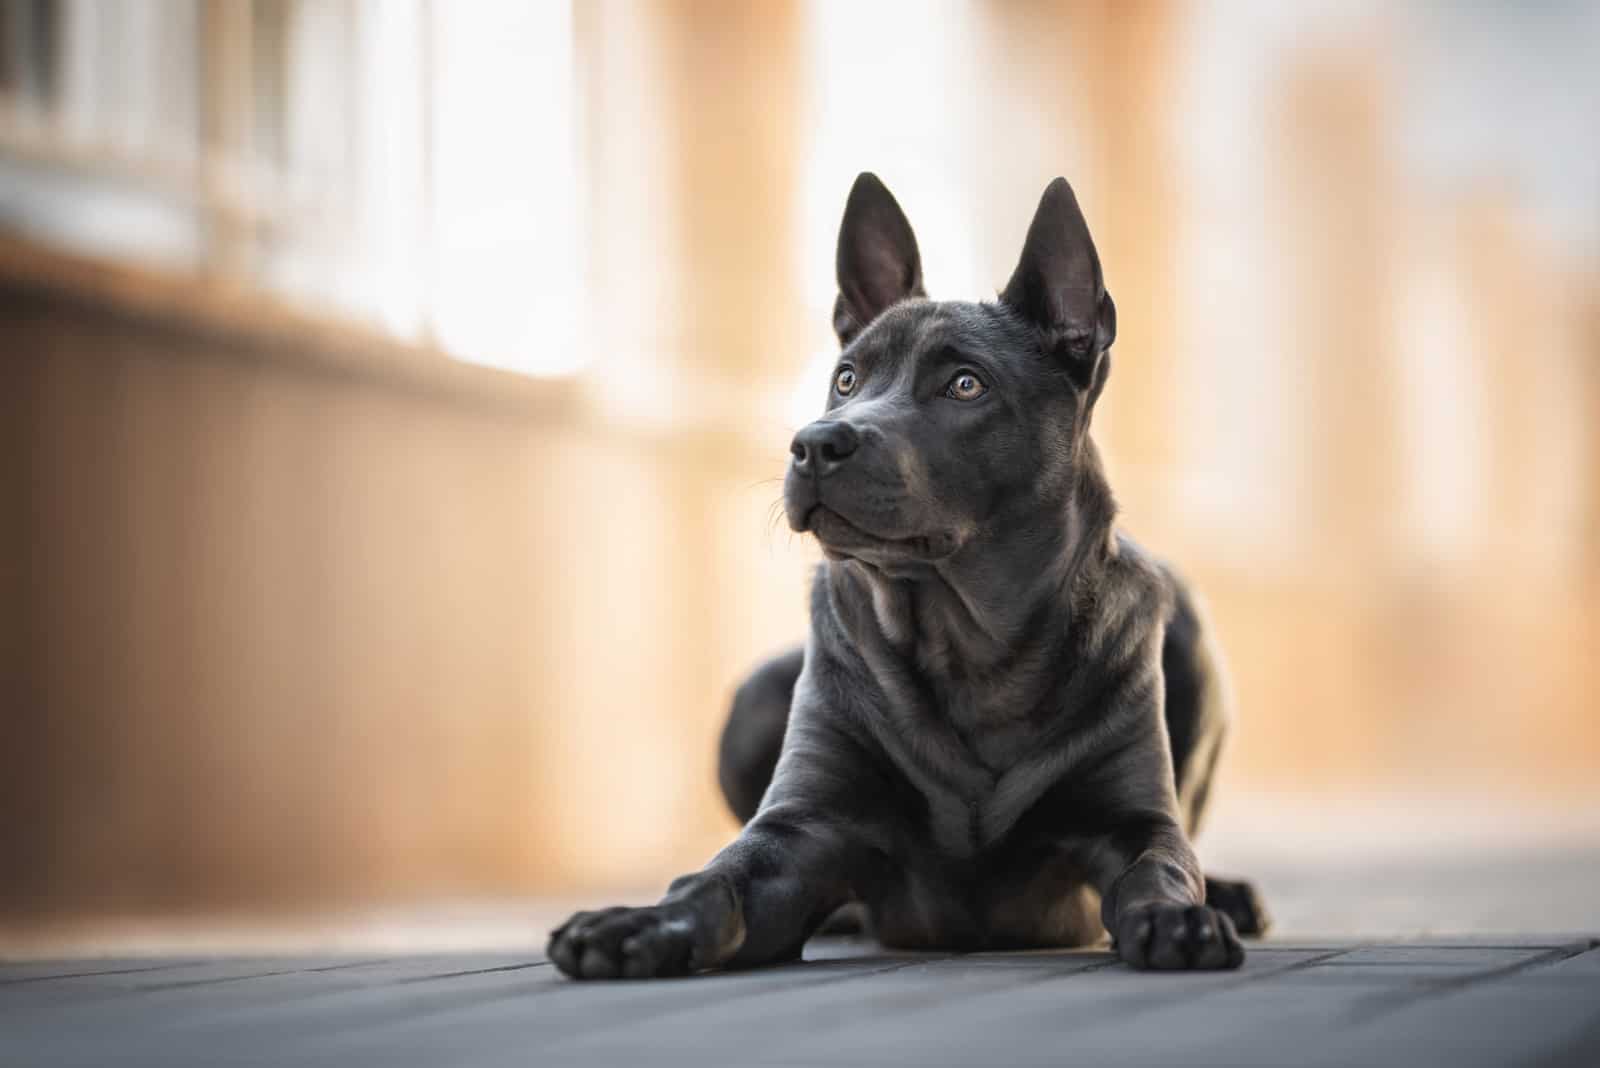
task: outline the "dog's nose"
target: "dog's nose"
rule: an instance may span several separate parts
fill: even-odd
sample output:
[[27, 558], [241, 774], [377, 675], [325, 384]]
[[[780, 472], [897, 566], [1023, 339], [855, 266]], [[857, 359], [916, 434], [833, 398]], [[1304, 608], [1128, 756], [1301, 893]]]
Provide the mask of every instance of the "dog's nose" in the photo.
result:
[[813, 471], [820, 476], [833, 471], [857, 450], [860, 436], [850, 424], [840, 421], [824, 420], [810, 424], [795, 435], [791, 445], [794, 467], [803, 471]]

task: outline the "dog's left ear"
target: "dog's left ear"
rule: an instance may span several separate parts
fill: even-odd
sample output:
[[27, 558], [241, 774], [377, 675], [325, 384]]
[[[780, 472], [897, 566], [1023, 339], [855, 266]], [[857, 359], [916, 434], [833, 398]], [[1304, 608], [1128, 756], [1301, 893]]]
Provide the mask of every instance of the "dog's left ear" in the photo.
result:
[[834, 310], [834, 327], [842, 345], [848, 345], [870, 322], [891, 305], [903, 299], [925, 296], [918, 248], [911, 225], [892, 194], [874, 174], [865, 171], [858, 176], [849, 194], [837, 242], [836, 271], [839, 291]]
[[1082, 388], [1087, 389], [1091, 403], [1097, 397], [1109, 371], [1109, 357], [1106, 352], [1116, 336], [1115, 307], [1104, 286], [1098, 256], [1073, 191], [1065, 179], [1057, 177], [1046, 188], [1029, 229], [1018, 266], [1001, 296], [1002, 301], [1029, 320], [1039, 331], [1047, 355], [1062, 362]]

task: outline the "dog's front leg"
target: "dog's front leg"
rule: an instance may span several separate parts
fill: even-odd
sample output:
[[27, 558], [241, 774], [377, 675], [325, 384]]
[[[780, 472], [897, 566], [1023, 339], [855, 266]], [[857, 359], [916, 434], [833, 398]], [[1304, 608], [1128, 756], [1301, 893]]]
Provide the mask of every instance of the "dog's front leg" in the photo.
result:
[[639, 908], [616, 908], [579, 913], [552, 933], [548, 953], [555, 965], [574, 978], [637, 978], [686, 974], [716, 968], [758, 965], [795, 957], [818, 925], [851, 895], [851, 874], [862, 852], [851, 829], [795, 806], [779, 804], [767, 807], [703, 871], [676, 879], [659, 905]]
[[1088, 823], [1095, 828], [1072, 850], [1085, 865], [1102, 898], [1102, 920], [1123, 960], [1134, 968], [1163, 970], [1236, 968], [1244, 961], [1244, 950], [1230, 918], [1205, 904], [1204, 881], [1195, 853], [1178, 820], [1169, 759], [1162, 748], [1164, 741], [1158, 734], [1147, 743], [1132, 744], [1099, 771], [1096, 803]]
[[1102, 919], [1122, 959], [1135, 968], [1161, 970], [1238, 968], [1245, 953], [1229, 917], [1204, 903], [1204, 884], [1192, 849], [1176, 820], [1154, 817], [1124, 825], [1104, 844], [1109, 870], [1121, 869], [1102, 884]]

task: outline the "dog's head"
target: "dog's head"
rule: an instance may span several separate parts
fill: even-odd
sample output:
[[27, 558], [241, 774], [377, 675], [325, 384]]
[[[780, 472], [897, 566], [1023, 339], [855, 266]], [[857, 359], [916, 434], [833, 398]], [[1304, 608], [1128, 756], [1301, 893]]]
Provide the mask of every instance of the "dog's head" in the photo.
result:
[[785, 486], [785, 508], [793, 530], [814, 532], [827, 554], [891, 568], [938, 561], [999, 526], [1066, 504], [1077, 480], [1093, 405], [1106, 381], [1116, 316], [1085, 221], [1068, 182], [1058, 177], [1046, 188], [1028, 232], [1018, 266], [996, 303], [926, 300], [915, 236], [896, 200], [874, 175], [864, 172], [850, 191], [839, 236], [834, 324], [842, 346], [823, 417], [795, 434]]

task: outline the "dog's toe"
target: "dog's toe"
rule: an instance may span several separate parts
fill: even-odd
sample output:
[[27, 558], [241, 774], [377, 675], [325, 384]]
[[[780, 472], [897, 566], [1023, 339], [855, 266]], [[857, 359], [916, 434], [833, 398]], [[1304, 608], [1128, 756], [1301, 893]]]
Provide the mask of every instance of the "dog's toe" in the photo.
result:
[[1134, 968], [1169, 971], [1230, 969], [1238, 967], [1244, 959], [1244, 952], [1232, 923], [1227, 915], [1207, 906], [1160, 905], [1135, 910], [1118, 925], [1117, 950], [1124, 961]]
[[578, 914], [552, 934], [547, 954], [562, 972], [576, 979], [644, 978], [686, 974], [690, 969], [695, 927], [691, 918], [667, 907], [617, 908]]

